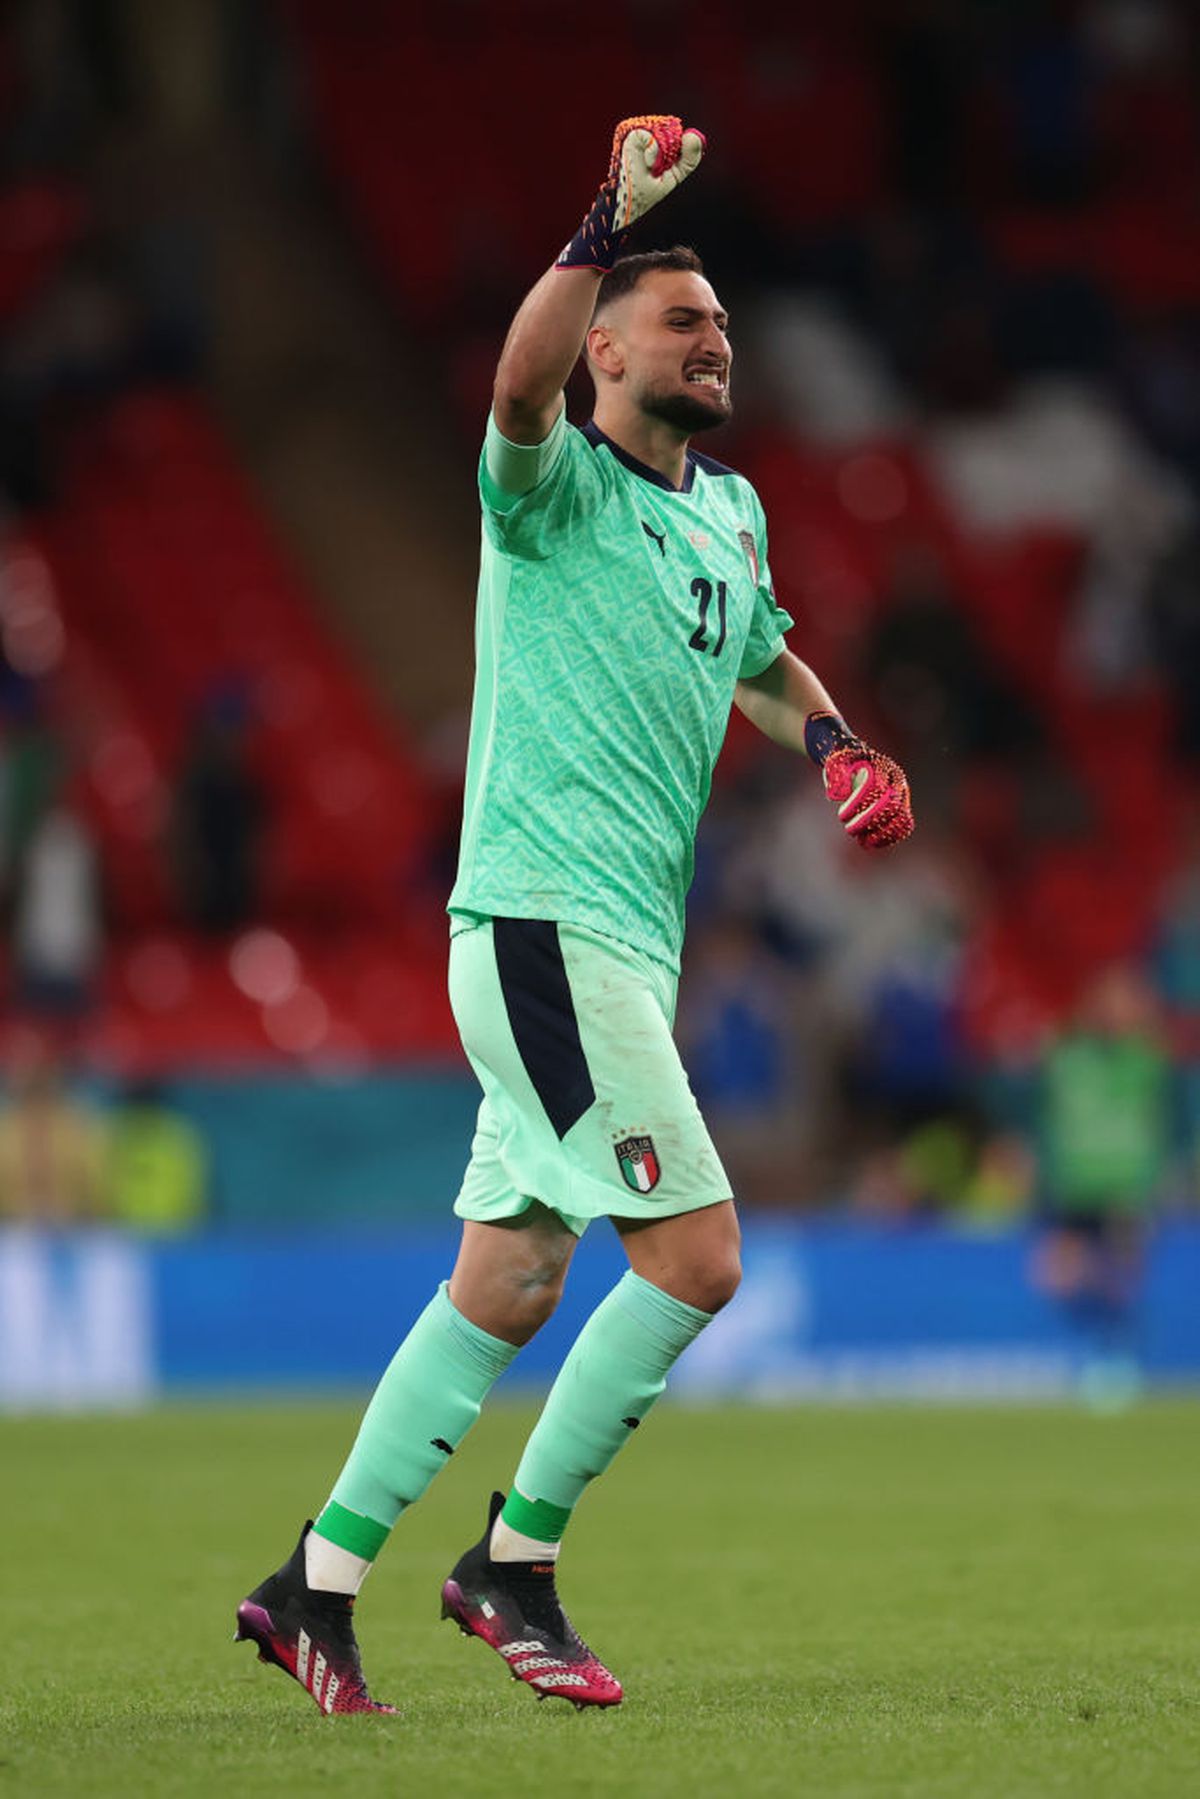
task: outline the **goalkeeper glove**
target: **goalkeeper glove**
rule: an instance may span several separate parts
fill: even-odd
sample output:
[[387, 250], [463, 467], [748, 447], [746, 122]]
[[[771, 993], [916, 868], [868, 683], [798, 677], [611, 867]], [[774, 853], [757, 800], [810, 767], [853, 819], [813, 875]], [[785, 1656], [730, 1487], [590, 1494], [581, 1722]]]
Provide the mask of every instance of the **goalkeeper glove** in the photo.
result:
[[608, 173], [588, 214], [557, 260], [557, 268], [591, 267], [607, 272], [613, 267], [627, 229], [692, 173], [699, 164], [707, 143], [701, 131], [684, 127], [675, 115], [641, 115], [621, 121], [615, 129]]
[[827, 798], [838, 807], [838, 816], [849, 835], [865, 848], [883, 848], [904, 841], [915, 829], [907, 778], [894, 760], [862, 742], [849, 731], [841, 719], [829, 712], [816, 712], [805, 719], [804, 744], [810, 759], [821, 768]]

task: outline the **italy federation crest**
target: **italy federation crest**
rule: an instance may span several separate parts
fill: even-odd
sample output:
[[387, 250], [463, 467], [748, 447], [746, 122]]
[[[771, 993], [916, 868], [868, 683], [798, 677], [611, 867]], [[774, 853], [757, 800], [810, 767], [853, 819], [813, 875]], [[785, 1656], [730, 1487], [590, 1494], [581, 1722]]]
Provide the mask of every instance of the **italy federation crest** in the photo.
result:
[[653, 1190], [660, 1178], [660, 1169], [652, 1138], [648, 1136], [632, 1136], [615, 1145], [615, 1151], [624, 1181], [634, 1192], [647, 1193]]
[[753, 581], [758, 584], [760, 577], [760, 569], [756, 543], [752, 532], [745, 529], [739, 529], [737, 535], [742, 549], [747, 559]]

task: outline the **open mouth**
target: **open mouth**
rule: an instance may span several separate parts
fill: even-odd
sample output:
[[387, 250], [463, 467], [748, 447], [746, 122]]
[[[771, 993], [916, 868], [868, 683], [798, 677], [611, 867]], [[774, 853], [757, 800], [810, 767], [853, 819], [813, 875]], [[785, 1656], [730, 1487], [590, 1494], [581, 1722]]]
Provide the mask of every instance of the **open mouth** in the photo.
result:
[[725, 392], [726, 382], [724, 373], [721, 369], [707, 368], [701, 368], [690, 371], [686, 377], [688, 384], [699, 385], [721, 392]]

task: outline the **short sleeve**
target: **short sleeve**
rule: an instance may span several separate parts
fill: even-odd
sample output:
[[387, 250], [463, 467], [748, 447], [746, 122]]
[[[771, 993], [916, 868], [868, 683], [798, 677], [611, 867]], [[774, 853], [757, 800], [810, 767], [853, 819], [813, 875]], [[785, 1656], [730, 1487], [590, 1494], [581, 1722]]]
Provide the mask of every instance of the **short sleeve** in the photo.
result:
[[546, 560], [567, 545], [574, 530], [603, 506], [610, 490], [595, 452], [581, 432], [568, 424], [562, 411], [544, 442], [533, 446], [515, 445], [502, 436], [490, 414], [479, 467], [479, 485], [485, 529], [493, 545], [510, 556], [533, 560]]
[[794, 624], [792, 617], [777, 603], [767, 557], [767, 537], [765, 519], [756, 497], [755, 510], [758, 570], [753, 614], [738, 673], [738, 679], [749, 679], [764, 672], [784, 650], [784, 635]]

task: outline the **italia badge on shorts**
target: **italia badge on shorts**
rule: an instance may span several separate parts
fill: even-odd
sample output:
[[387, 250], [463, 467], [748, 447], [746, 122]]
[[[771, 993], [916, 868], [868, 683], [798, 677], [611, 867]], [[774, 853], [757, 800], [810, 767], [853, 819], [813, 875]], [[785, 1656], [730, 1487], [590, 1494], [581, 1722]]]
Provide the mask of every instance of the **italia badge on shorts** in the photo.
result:
[[660, 1168], [652, 1138], [648, 1136], [630, 1136], [613, 1147], [625, 1182], [636, 1193], [650, 1193], [660, 1180]]

